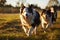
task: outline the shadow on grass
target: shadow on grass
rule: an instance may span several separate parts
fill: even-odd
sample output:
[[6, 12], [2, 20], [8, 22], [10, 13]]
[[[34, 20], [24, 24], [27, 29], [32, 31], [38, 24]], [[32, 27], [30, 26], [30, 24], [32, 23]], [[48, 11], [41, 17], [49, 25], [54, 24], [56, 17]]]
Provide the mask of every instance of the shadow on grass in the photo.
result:
[[13, 37], [9, 36], [0, 36], [0, 40], [60, 40], [60, 35], [56, 35], [52, 34], [54, 35], [51, 34], [49, 35], [45, 35], [33, 36], [25, 37], [27, 36], [23, 37], [25, 36], [18, 36], [20, 37], [15, 36], [11, 36]]
[[[29, 36], [30, 37], [25, 36], [25, 34], [22, 29], [21, 24], [20, 26], [21, 23], [19, 19], [15, 19], [13, 20], [8, 22], [4, 22], [7, 20], [4, 21], [3, 19], [2, 24], [0, 24], [2, 27], [0, 27], [0, 40], [60, 40], [60, 28], [51, 28], [52, 31], [50, 32], [48, 32], [44, 34], [43, 32], [38, 32], [40, 31], [37, 32], [38, 34], [34, 36], [35, 35]], [[7, 37], [7, 35], [8, 35], [8, 36]]]
[[18, 32], [22, 31], [21, 23], [19, 19], [14, 19], [14, 20], [7, 22], [5, 22], [1, 23], [0, 31], [1, 30], [6, 30], [11, 32], [12, 31], [18, 31]]

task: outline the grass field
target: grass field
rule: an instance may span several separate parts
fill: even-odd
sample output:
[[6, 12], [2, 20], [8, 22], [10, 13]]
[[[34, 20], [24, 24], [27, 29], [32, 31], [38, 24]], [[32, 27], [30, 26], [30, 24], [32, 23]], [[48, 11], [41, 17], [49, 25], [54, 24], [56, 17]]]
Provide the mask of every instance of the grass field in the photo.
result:
[[17, 14], [0, 14], [0, 40], [60, 40], [60, 11], [58, 11], [58, 14], [56, 23], [54, 23], [51, 27], [47, 29], [48, 31], [46, 33], [42, 32], [41, 26], [40, 24], [37, 28], [37, 35], [32, 35], [28, 37], [26, 36], [20, 24], [21, 24], [19, 17], [19, 14], [15, 13]]

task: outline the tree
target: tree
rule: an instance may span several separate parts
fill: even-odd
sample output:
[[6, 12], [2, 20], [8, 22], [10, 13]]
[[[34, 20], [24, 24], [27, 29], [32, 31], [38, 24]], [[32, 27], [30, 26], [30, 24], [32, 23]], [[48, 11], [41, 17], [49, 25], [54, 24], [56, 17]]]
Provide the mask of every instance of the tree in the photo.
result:
[[59, 1], [57, 0], [49, 0], [48, 5], [47, 4], [48, 8], [50, 6], [55, 6], [53, 5], [59, 6]]
[[4, 6], [5, 2], [7, 1], [5, 0], [0, 0], [0, 6]]

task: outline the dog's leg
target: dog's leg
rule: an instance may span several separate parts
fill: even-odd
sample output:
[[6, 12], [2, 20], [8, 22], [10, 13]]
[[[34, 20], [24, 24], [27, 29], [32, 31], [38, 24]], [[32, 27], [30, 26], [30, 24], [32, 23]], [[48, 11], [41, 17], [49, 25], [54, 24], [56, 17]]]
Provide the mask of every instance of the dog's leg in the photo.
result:
[[33, 35], [33, 33], [36, 34], [37, 28], [36, 30], [36, 26], [32, 32]]
[[34, 28], [33, 27], [29, 28], [29, 32], [28, 30], [29, 35], [31, 35]]
[[23, 15], [20, 15], [20, 19], [21, 21], [22, 27], [27, 36], [28, 36], [27, 31], [27, 30], [24, 26], [25, 21], [22, 16]]
[[44, 23], [41, 23], [43, 30], [45, 28], [44, 25]]
[[51, 18], [50, 21], [47, 25], [46, 28], [50, 27], [52, 23]]
[[26, 34], [26, 29], [23, 25], [22, 27], [23, 29]]
[[42, 27], [45, 34], [46, 33], [46, 29], [44, 23], [42, 23]]

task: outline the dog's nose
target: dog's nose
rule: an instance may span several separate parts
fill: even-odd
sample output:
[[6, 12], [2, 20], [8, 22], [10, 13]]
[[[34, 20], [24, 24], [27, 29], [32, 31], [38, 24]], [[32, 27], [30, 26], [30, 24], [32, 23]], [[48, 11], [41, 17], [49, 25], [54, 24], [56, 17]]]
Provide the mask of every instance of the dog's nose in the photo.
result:
[[25, 15], [28, 16], [28, 14]]
[[26, 14], [26, 18], [28, 18], [28, 14]]

